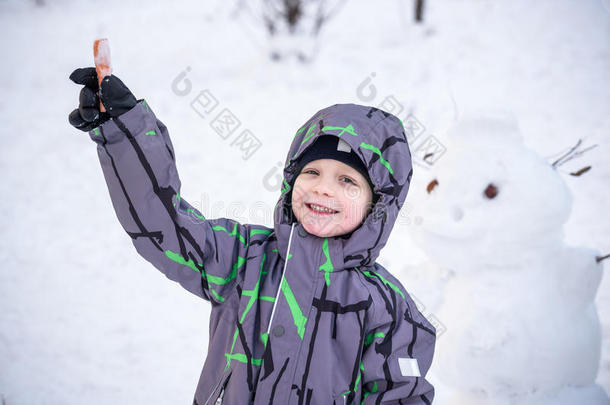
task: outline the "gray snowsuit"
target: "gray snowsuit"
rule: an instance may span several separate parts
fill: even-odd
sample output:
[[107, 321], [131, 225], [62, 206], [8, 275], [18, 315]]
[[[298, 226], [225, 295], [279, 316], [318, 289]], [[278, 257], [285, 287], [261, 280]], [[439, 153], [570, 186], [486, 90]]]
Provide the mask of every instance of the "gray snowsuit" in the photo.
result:
[[[411, 153], [399, 118], [375, 108], [351, 104], [337, 104], [320, 110], [296, 132], [285, 163], [283, 186], [275, 211], [273, 228], [251, 224], [242, 224], [227, 218], [207, 219], [179, 195], [181, 186], [169, 133], [143, 99], [133, 109], [89, 132], [91, 139], [97, 143], [97, 151], [114, 208], [121, 225], [131, 238], [137, 252], [170, 279], [179, 283], [187, 290], [211, 302], [208, 354], [196, 389], [194, 404], [204, 405], [215, 404], [431, 404], [434, 397], [434, 388], [425, 377], [433, 359], [436, 329], [417, 309], [413, 300], [399, 281], [375, 261], [388, 238], [407, 193], [412, 175]], [[349, 235], [321, 238], [308, 233], [294, 218], [287, 203], [296, 174], [295, 161], [319, 135], [335, 135], [345, 140], [365, 163], [379, 199], [363, 224]]]

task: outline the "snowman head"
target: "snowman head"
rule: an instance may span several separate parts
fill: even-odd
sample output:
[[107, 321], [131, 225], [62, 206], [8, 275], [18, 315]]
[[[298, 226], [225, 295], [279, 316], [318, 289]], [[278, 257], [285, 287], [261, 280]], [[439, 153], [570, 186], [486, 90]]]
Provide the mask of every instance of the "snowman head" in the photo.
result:
[[514, 254], [508, 246], [529, 246], [538, 245], [561, 235], [562, 224], [568, 219], [571, 208], [571, 197], [564, 181], [551, 164], [524, 145], [516, 120], [512, 115], [504, 112], [488, 111], [465, 116], [448, 131], [445, 154], [435, 164], [431, 171], [415, 171], [413, 178], [413, 206], [422, 220], [422, 226], [413, 228], [415, 238], [428, 253], [453, 261], [464, 256], [493, 257], [498, 259]]

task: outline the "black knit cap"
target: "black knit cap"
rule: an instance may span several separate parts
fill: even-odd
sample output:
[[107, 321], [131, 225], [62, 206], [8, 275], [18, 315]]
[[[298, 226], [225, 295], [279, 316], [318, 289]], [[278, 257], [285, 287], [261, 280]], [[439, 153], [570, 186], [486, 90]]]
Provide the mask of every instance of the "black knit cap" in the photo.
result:
[[374, 187], [369, 176], [367, 168], [359, 157], [355, 153], [347, 142], [338, 137], [330, 135], [322, 135], [304, 152], [297, 162], [297, 169], [296, 173], [299, 174], [305, 165], [312, 161], [320, 159], [332, 159], [340, 161], [348, 165], [358, 171], [367, 181], [375, 198]]

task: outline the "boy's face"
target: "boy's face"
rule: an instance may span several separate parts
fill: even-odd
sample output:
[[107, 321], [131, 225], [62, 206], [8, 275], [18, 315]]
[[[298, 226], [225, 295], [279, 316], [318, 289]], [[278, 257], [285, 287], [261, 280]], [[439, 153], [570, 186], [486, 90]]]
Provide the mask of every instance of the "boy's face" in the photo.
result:
[[[332, 159], [317, 159], [305, 165], [296, 179], [292, 193], [292, 209], [297, 219], [309, 233], [321, 237], [328, 237], [346, 234], [358, 227], [369, 212], [372, 204], [372, 191], [367, 181], [357, 170], [342, 162]], [[331, 209], [333, 213], [317, 211], [315, 205]]]

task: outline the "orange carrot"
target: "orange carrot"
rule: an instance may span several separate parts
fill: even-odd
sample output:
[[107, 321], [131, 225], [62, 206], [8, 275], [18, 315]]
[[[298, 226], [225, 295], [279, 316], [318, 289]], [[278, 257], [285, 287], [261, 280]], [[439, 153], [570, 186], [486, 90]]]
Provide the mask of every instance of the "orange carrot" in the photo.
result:
[[[111, 63], [109, 43], [107, 38], [100, 39], [95, 39], [93, 48], [94, 54], [94, 60], [99, 83], [101, 89], [101, 84], [104, 77], [112, 74], [112, 70]], [[106, 110], [100, 98], [100, 111], [105, 112]]]

